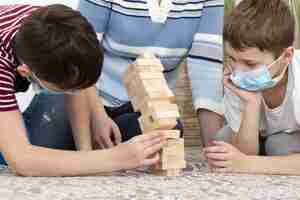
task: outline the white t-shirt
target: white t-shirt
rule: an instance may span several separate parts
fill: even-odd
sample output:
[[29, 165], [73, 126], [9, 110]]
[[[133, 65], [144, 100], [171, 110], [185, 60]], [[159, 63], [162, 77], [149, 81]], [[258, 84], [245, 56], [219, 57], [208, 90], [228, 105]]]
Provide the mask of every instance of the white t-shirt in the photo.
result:
[[[264, 133], [267, 135], [280, 131], [287, 130], [300, 130], [300, 50], [296, 50], [294, 55], [293, 62], [289, 65], [288, 70], [288, 78], [286, 94], [282, 103], [280, 106], [270, 110], [264, 102], [263, 104], [261, 112], [260, 126], [260, 130], [264, 130]], [[234, 132], [238, 132], [241, 122], [243, 103], [241, 99], [227, 88], [224, 88], [224, 95], [225, 117], [227, 122]]]

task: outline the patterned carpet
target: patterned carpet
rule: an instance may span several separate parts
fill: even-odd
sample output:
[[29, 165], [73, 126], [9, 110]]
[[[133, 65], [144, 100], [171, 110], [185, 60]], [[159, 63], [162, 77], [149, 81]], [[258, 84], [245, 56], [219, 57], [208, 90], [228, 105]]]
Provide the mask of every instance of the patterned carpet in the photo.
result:
[[183, 175], [179, 177], [161, 177], [140, 171], [131, 171], [116, 173], [111, 176], [97, 176], [83, 177], [61, 178], [50, 178], [46, 177], [40, 178], [31, 178], [17, 177], [10, 173], [7, 169], [3, 168], [0, 174], [0, 199], [7, 200], [201, 200], [220, 200], [224, 199], [229, 200], [233, 199], [252, 200], [266, 200], [270, 199], [283, 200], [293, 200], [300, 199], [300, 177], [243, 175], [233, 174], [218, 174], [210, 173], [205, 163], [201, 159], [198, 149], [188, 149], [187, 154], [188, 166]]

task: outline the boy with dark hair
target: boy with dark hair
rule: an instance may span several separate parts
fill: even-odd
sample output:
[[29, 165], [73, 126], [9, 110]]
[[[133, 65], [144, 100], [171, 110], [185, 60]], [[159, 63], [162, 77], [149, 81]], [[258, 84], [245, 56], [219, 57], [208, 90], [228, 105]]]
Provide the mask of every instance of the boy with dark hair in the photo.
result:
[[[132, 168], [153, 164], [159, 160], [158, 156], [148, 157], [158, 151], [164, 144], [164, 138], [160, 133], [156, 133], [138, 136], [125, 143], [120, 144], [120, 138], [115, 138], [117, 146], [107, 150], [100, 150], [92, 151], [91, 138], [91, 131], [101, 131], [103, 127], [118, 130], [112, 120], [108, 123], [108, 118], [103, 110], [103, 116], [95, 116], [92, 109], [96, 109], [91, 100], [97, 97], [94, 85], [101, 74], [103, 58], [103, 53], [99, 47], [97, 36], [92, 27], [80, 13], [65, 6], [57, 4], [44, 7], [37, 7], [25, 5], [0, 6], [0, 133], [0, 150], [4, 157], [1, 164], [7, 162], [10, 168], [18, 174], [26, 176], [64, 176], [92, 174]], [[19, 111], [15, 95], [18, 91], [26, 91], [31, 84], [39, 94], [34, 98], [30, 106], [23, 114]], [[100, 128], [90, 128], [92, 123], [103, 124], [105, 118], [107, 125]], [[67, 112], [68, 113], [73, 130], [74, 142], [71, 131], [68, 127]], [[65, 150], [75, 150], [74, 141], [79, 152]], [[95, 122], [94, 117], [104, 120]], [[66, 104], [66, 113], [64, 110], [63, 100]]]
[[219, 171], [230, 172], [253, 173], [282, 174], [300, 174], [300, 126], [300, 106], [299, 102], [300, 92], [300, 70], [300, 52], [295, 51], [293, 47], [295, 28], [295, 22], [288, 6], [283, 0], [243, 0], [225, 19], [224, 34], [225, 53], [227, 57], [224, 73], [224, 93], [225, 115], [228, 125], [219, 132], [216, 139], [221, 141], [214, 141], [212, 146], [205, 149], [205, 154], [211, 166]]

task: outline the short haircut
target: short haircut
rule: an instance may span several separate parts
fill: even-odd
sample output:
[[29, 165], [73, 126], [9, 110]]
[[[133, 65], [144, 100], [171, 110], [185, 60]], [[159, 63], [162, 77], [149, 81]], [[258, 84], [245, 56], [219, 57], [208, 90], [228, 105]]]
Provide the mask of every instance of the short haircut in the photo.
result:
[[241, 50], [252, 47], [260, 49], [262, 51], [269, 51], [277, 58], [283, 51], [286, 47], [292, 46], [295, 39], [295, 20], [289, 7], [283, 0], [242, 0], [225, 18], [224, 29], [223, 34], [224, 42], [228, 42], [235, 50]]
[[21, 60], [41, 79], [54, 84], [61, 89], [83, 89], [91, 86], [96, 83], [101, 73], [103, 61], [103, 52], [93, 28], [89, 22], [79, 12], [60, 4], [55, 4], [44, 7], [38, 9], [25, 19], [15, 37], [15, 48], [16, 56]]

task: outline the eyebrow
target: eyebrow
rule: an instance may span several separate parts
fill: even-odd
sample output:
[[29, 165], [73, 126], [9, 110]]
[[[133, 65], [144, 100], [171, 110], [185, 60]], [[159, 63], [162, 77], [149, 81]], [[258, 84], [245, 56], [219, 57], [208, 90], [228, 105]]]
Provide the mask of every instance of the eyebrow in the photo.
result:
[[[258, 61], [257, 60], [243, 59], [238, 59], [242, 61], [242, 62], [251, 63], [258, 63]], [[235, 61], [238, 60], [236, 58], [231, 55], [230, 56], [227, 52], [226, 57], [227, 57]]]

